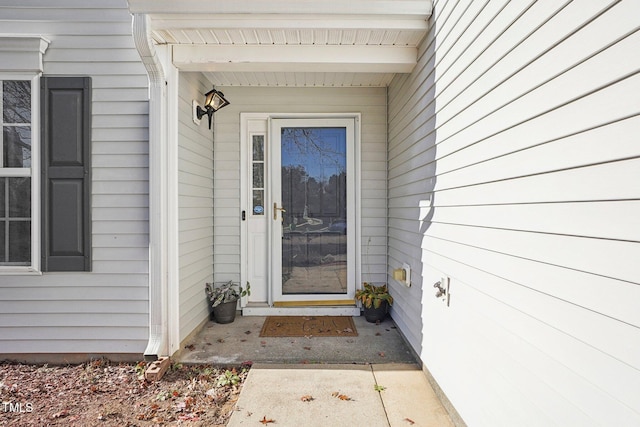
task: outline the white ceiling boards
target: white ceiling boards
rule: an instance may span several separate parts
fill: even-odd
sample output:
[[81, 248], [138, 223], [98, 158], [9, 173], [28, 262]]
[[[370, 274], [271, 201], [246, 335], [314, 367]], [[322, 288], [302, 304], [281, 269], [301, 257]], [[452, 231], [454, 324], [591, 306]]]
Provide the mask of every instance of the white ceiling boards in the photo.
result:
[[181, 70], [205, 72], [215, 85], [234, 86], [386, 86], [395, 73], [406, 73], [412, 71], [417, 59], [417, 45], [427, 33], [431, 2], [422, 0], [369, 0], [333, 1], [286, 0], [274, 1], [255, 0], [247, 1], [221, 1], [129, 0], [130, 10], [134, 13], [146, 14], [150, 17], [151, 36], [155, 44], [171, 44], [174, 64]]

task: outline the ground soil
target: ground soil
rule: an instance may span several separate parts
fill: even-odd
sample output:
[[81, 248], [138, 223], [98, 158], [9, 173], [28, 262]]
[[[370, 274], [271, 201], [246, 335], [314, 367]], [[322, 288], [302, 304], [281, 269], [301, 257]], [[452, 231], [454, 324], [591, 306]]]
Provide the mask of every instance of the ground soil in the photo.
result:
[[0, 363], [0, 426], [217, 426], [225, 426], [237, 401], [242, 383], [246, 377], [249, 366], [219, 368], [208, 365], [186, 366], [173, 364], [160, 381], [149, 382], [144, 379], [145, 363], [133, 364], [117, 364], [102, 360], [96, 360], [86, 364], [70, 366], [45, 366]]

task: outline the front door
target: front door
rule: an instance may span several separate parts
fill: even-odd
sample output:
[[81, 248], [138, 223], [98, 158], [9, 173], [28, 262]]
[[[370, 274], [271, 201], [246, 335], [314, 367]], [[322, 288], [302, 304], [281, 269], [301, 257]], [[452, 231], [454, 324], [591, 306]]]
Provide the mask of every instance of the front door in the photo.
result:
[[355, 288], [355, 215], [354, 178], [353, 174], [355, 127], [354, 119], [272, 119], [270, 131], [270, 191], [271, 199], [269, 204], [270, 264], [270, 279], [274, 306], [353, 305]]

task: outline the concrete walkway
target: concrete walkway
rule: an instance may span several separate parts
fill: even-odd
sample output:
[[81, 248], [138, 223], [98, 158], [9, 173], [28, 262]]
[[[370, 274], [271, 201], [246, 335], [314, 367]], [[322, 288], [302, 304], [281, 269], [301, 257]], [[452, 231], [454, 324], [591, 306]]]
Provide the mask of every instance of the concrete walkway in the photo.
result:
[[385, 427], [394, 426], [448, 427], [453, 425], [427, 381], [423, 373], [414, 365], [406, 364], [352, 365], [293, 365], [254, 364], [249, 373], [228, 426], [257, 426], [261, 421], [264, 425], [306, 427], [348, 426]]
[[[253, 362], [228, 426], [261, 426], [260, 421], [276, 421], [264, 425], [276, 427], [370, 427], [383, 426], [448, 427], [453, 425], [429, 384], [416, 359], [390, 317], [379, 324], [367, 323], [363, 317], [355, 317], [354, 322], [358, 333], [358, 337], [315, 337], [287, 338], [259, 337], [264, 318], [238, 316], [233, 323], [224, 325], [210, 322], [187, 344], [179, 358], [181, 363], [209, 363], [219, 365], [238, 365], [244, 362]], [[303, 402], [303, 396], [311, 396], [312, 400]], [[375, 385], [385, 388], [377, 392]]]

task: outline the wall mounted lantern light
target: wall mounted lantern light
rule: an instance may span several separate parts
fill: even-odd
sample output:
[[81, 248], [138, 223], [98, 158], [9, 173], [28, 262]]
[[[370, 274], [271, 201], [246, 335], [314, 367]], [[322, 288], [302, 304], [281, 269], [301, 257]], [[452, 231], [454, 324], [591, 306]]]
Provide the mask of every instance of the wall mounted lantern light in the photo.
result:
[[204, 108], [199, 106], [195, 100], [193, 102], [193, 121], [198, 125], [203, 116], [207, 115], [208, 119], [209, 129], [211, 129], [213, 113], [230, 104], [228, 100], [224, 98], [224, 94], [216, 89], [213, 89], [206, 93], [205, 96]]

